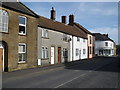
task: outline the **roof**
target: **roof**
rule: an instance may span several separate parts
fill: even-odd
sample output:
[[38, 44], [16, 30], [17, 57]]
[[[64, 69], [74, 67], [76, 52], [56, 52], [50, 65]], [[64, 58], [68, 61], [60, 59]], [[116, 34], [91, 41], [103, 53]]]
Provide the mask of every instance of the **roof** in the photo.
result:
[[82, 33], [83, 32], [78, 31], [77, 28], [73, 27], [75, 26], [66, 25], [63, 23], [49, 19], [41, 16], [39, 18], [39, 26], [45, 28], [54, 30], [60, 32], [64, 33], [75, 36], [85, 38], [87, 39], [87, 35]]
[[110, 41], [115, 42], [107, 36], [103, 34], [99, 33], [93, 33], [94, 37], [95, 35], [95, 40], [98, 41]]
[[74, 25], [75, 25], [85, 32], [85, 33], [89, 34], [93, 34], [85, 28], [79, 24], [75, 22]]
[[2, 7], [12, 10], [18, 12], [29, 15], [34, 17], [38, 17], [38, 15], [31, 10], [22, 3], [20, 2], [2, 2]]

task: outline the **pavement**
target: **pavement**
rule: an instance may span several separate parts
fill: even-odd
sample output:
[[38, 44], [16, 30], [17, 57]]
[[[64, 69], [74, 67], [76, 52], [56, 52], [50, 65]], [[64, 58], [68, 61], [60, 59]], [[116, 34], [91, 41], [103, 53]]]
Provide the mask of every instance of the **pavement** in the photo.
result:
[[119, 86], [119, 62], [118, 58], [114, 57], [98, 57], [96, 58], [76, 61], [68, 63], [63, 64], [59, 64], [45, 67], [34, 68], [30, 69], [22, 70], [11, 72], [3, 73], [3, 83], [2, 87], [5, 88], [118, 88]]

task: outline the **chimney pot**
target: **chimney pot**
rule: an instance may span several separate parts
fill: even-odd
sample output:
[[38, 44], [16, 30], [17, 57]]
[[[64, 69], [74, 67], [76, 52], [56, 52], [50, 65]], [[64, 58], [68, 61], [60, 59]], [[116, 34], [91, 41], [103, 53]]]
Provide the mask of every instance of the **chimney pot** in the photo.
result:
[[66, 24], [66, 16], [62, 16], [62, 23]]
[[73, 15], [69, 15], [69, 25], [74, 25], [74, 15], [72, 14]]
[[52, 6], [51, 15], [51, 19], [54, 20], [55, 20], [55, 11], [53, 7]]

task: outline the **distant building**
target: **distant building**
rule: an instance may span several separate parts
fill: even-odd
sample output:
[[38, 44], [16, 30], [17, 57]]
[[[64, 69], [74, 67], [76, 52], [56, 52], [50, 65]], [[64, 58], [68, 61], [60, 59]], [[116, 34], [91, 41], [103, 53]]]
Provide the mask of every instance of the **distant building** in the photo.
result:
[[95, 52], [96, 56], [114, 56], [115, 54], [115, 42], [107, 36], [109, 35], [107, 34], [93, 33], [93, 34], [95, 37]]

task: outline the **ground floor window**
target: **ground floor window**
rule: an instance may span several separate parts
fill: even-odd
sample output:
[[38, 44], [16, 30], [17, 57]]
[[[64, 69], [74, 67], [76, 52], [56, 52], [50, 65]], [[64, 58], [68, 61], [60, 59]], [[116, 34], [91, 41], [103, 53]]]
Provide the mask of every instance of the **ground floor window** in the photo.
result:
[[27, 61], [26, 60], [26, 44], [24, 43], [19, 43], [18, 50], [18, 61], [19, 63]]
[[84, 48], [83, 50], [83, 54], [86, 54], [86, 50]]
[[48, 58], [48, 47], [42, 47], [42, 59], [44, 59]]
[[76, 56], [80, 55], [79, 54], [79, 49], [76, 49]]
[[107, 56], [112, 55], [112, 49], [105, 49], [103, 50], [99, 50], [99, 55], [103, 56]]
[[63, 48], [63, 57], [68, 57], [68, 52], [67, 48]]

